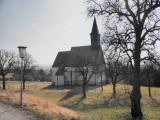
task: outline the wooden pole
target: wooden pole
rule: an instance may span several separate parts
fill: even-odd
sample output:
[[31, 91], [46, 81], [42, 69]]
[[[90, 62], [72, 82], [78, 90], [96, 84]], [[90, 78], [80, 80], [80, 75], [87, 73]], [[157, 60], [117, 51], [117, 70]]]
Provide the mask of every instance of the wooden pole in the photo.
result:
[[22, 108], [23, 100], [23, 59], [21, 59], [21, 81], [20, 94], [20, 105]]

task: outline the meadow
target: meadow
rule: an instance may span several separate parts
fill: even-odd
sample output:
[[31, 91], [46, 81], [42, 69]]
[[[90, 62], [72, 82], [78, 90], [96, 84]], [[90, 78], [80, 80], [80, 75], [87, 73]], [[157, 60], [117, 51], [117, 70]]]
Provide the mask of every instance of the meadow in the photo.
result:
[[[130, 109], [130, 93], [132, 88], [128, 85], [118, 84], [117, 89], [116, 98], [112, 97], [112, 85], [109, 84], [104, 86], [102, 91], [101, 87], [87, 87], [87, 98], [85, 99], [82, 98], [81, 88], [77, 87], [72, 89], [68, 88], [54, 88], [48, 87], [52, 83], [48, 82], [26, 82], [26, 90], [24, 91], [23, 100], [24, 108], [25, 108], [40, 116], [42, 116], [48, 120], [60, 120], [64, 119], [69, 120], [74, 118], [84, 120], [131, 120]], [[142, 112], [143, 110], [145, 120], [160, 120], [160, 88], [151, 88], [152, 94], [152, 98], [149, 97], [147, 87], [141, 87], [142, 95]], [[19, 96], [20, 85], [19, 82], [7, 82], [7, 90], [0, 90], [0, 100], [7, 103], [14, 105], [20, 104], [19, 103], [20, 94]]]

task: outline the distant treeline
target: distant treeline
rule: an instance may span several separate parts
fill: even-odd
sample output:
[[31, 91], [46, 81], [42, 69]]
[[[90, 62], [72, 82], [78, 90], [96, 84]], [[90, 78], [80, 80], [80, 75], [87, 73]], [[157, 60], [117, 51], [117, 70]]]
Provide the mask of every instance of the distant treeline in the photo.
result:
[[[31, 73], [29, 73], [25, 76], [25, 80], [28, 81], [52, 81], [52, 70], [50, 69], [37, 68], [33, 68], [35, 69], [31, 69], [33, 70], [29, 72]], [[20, 80], [20, 74], [15, 72], [15, 78], [13, 79], [17, 80]]]

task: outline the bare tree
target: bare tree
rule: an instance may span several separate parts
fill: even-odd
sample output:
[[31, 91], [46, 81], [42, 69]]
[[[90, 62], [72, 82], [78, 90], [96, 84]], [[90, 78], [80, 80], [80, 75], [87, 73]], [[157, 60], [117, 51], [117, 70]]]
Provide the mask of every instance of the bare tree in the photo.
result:
[[125, 77], [126, 75], [123, 74], [126, 73], [127, 75], [127, 72], [125, 71], [127, 67], [125, 69], [125, 63], [124, 63], [125, 61], [123, 57], [122, 55], [121, 57], [121, 52], [118, 53], [118, 54], [112, 50], [113, 51], [108, 52], [110, 53], [105, 55], [106, 57], [107, 72], [108, 76], [111, 80], [111, 82], [113, 86], [113, 94], [112, 94], [114, 98], [116, 95], [116, 86], [118, 82], [122, 81]]
[[153, 79], [155, 74], [157, 73], [158, 69], [157, 70], [158, 66], [156, 64], [149, 62], [148, 63], [144, 62], [144, 68], [142, 70], [142, 77], [144, 78], [145, 82], [148, 82], [146, 84], [148, 88], [148, 93], [149, 97], [153, 98], [152, 97], [151, 88], [151, 85], [153, 85]]
[[[30, 73], [34, 70], [36, 66], [32, 64], [34, 63], [34, 61], [31, 55], [29, 54], [27, 54], [23, 61], [23, 91], [25, 88], [26, 76], [30, 74], [28, 73]], [[17, 57], [16, 63], [14, 67], [15, 72], [20, 75], [21, 71], [20, 73], [21, 69], [21, 64], [20, 59], [21, 58]]]
[[2, 76], [2, 80], [3, 80], [2, 84], [3, 86], [3, 90], [7, 89], [6, 88], [5, 80], [5, 76], [10, 72], [13, 67], [15, 63], [15, 57], [14, 53], [9, 52], [5, 50], [1, 49], [0, 52], [0, 73]]
[[93, 75], [94, 70], [93, 72], [94, 69], [92, 65], [91, 67], [89, 64], [89, 61], [87, 61], [86, 57], [79, 57], [78, 62], [79, 60], [79, 64], [77, 68], [76, 67], [76, 72], [80, 73], [81, 77], [82, 75], [82, 81], [83, 81], [82, 83], [83, 97], [84, 98], [88, 97], [86, 95], [86, 90], [88, 83]]
[[134, 74], [133, 88], [131, 96], [131, 110], [132, 118], [135, 120], [142, 120], [143, 118], [143, 113], [142, 115], [140, 100], [141, 100], [140, 79], [140, 65], [143, 60], [148, 60], [155, 61], [156, 59], [154, 55], [155, 51], [154, 51], [156, 46], [155, 46], [159, 40], [160, 18], [159, 14], [160, 2], [159, 0], [109, 0], [105, 0], [101, 2], [98, 0], [88, 0], [88, 7], [89, 15], [93, 15], [93, 14], [97, 13], [104, 16], [106, 19], [106, 35], [105, 33], [106, 42], [110, 47], [114, 47], [116, 49], [118, 48], [122, 50], [130, 60], [130, 62], [132, 62]]
[[150, 89], [151, 85], [151, 73], [152, 67], [150, 66], [145, 66], [146, 78], [147, 76], [146, 80], [147, 78], [147, 83], [148, 89], [149, 97], [152, 97], [151, 92], [151, 87]]

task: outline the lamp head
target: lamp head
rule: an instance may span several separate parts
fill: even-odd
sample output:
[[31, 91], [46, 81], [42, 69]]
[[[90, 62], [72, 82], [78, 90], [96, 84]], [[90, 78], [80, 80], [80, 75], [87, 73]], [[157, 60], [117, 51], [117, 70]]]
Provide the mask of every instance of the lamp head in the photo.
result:
[[24, 58], [26, 57], [27, 53], [26, 52], [26, 48], [28, 48], [24, 46], [20, 46], [18, 47], [19, 51], [19, 57], [23, 59]]

